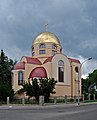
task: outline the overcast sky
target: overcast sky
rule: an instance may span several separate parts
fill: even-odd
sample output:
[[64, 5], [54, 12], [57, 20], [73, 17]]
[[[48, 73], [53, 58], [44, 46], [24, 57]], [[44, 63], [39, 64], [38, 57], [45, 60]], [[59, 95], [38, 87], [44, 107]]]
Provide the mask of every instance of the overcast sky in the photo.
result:
[[71, 57], [79, 59], [82, 62], [86, 59], [90, 57], [94, 58], [93, 59], [84, 63], [82, 67], [83, 71], [84, 76], [85, 75], [97, 68], [97, 0], [0, 0], [0, 49], [3, 49], [5, 53], [9, 58], [13, 59], [20, 60], [21, 56], [26, 55], [31, 56], [31, 47], [33, 40], [38, 33], [46, 31], [45, 30], [45, 24], [47, 20], [49, 24], [48, 31], [49, 31], [55, 34], [59, 39], [61, 43], [63, 49], [63, 53], [68, 56]]

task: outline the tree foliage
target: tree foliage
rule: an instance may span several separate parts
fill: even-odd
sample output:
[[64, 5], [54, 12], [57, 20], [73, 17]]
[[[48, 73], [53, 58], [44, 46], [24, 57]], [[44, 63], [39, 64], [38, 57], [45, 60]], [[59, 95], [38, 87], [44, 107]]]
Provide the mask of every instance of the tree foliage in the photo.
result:
[[44, 99], [46, 103], [49, 99], [50, 95], [50, 93], [54, 94], [56, 92], [54, 90], [56, 82], [53, 78], [51, 79], [46, 79], [40, 78], [42, 79], [38, 79], [34, 78], [36, 79], [32, 79], [32, 81], [27, 83], [23, 85], [23, 88], [18, 91], [19, 93], [26, 92], [26, 95], [30, 97], [28, 98], [33, 97], [35, 97], [38, 102], [39, 102], [39, 96], [42, 95], [44, 96]]
[[[94, 93], [96, 91], [93, 89], [93, 85], [96, 85], [97, 86], [97, 69], [93, 71], [92, 73], [89, 73], [88, 77], [86, 79], [82, 79], [82, 92], [83, 94], [88, 94], [89, 92]], [[89, 91], [89, 88], [92, 89]], [[90, 87], [91, 87], [91, 88]]]
[[13, 89], [12, 89], [11, 85], [8, 84], [8, 82], [4, 82], [0, 81], [0, 101], [6, 101], [6, 100], [8, 96], [13, 97], [14, 93]]
[[14, 63], [12, 59], [8, 59], [8, 58], [3, 51], [4, 50], [1, 50], [0, 59], [0, 98], [3, 100], [5, 100], [7, 96], [9, 96], [13, 95], [13, 91], [11, 85], [11, 71], [16, 61]]
[[15, 63], [12, 59], [8, 59], [8, 57], [4, 55], [6, 54], [2, 51], [4, 50], [1, 50], [0, 61], [0, 81], [4, 81], [3, 82], [5, 81], [11, 83], [11, 71], [13, 67], [16, 62], [15, 60]]

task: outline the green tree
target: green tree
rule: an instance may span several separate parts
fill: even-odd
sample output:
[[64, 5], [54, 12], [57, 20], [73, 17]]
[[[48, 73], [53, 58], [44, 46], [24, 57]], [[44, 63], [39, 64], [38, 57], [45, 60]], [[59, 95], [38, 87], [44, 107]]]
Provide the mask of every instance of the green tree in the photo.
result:
[[54, 91], [55, 85], [57, 81], [56, 82], [53, 78], [51, 79], [46, 79], [40, 78], [42, 79], [38, 79], [34, 78], [36, 79], [32, 79], [32, 81], [27, 83], [22, 86], [24, 87], [17, 92], [19, 93], [26, 92], [26, 95], [30, 97], [29, 98], [34, 96], [39, 103], [39, 96], [41, 95], [45, 96], [44, 97], [46, 103], [49, 99], [51, 92], [53, 94], [56, 92]]
[[7, 96], [9, 96], [13, 95], [13, 91], [11, 85], [11, 71], [13, 67], [16, 62], [16, 60], [14, 63], [12, 59], [8, 59], [8, 57], [4, 55], [6, 54], [2, 51], [4, 50], [1, 50], [0, 59], [0, 96], [2, 100], [5, 100]]
[[12, 98], [14, 94], [14, 92], [11, 86], [12, 85], [10, 85], [6, 82], [4, 82], [0, 81], [0, 101], [6, 101], [8, 96]]
[[82, 93], [84, 94], [88, 94], [89, 92], [94, 93], [95, 92], [94, 87], [95, 84], [97, 87], [97, 69], [95, 70], [91, 73], [89, 73], [88, 77], [86, 79], [82, 79]]
[[90, 81], [90, 84], [96, 83], [97, 86], [97, 69], [95, 70], [91, 73], [90, 73], [88, 77]]
[[82, 77], [82, 93], [86, 95], [88, 94], [88, 89], [90, 85], [89, 82], [90, 82], [88, 78], [84, 79]]
[[15, 62], [11, 59], [8, 59], [8, 57], [4, 55], [6, 54], [2, 51], [4, 50], [1, 50], [0, 59], [0, 81], [4, 81], [3, 82], [5, 81], [10, 83], [9, 84], [11, 83], [11, 71], [14, 65], [15, 64], [16, 64], [16, 60]]

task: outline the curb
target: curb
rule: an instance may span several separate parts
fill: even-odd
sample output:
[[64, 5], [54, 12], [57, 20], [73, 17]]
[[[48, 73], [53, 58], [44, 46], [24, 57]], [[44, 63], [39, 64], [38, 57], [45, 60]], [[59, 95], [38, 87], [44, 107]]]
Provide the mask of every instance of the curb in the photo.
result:
[[55, 104], [51, 105], [53, 104], [49, 105], [44, 104], [46, 105], [14, 105], [10, 104], [8, 105], [4, 105], [0, 106], [0, 110], [33, 110], [31, 109], [35, 110], [46, 109], [52, 109], [57, 108], [55, 109], [59, 108], [63, 108], [74, 107], [78, 107], [82, 106], [89, 105], [97, 104], [97, 102], [92, 102], [94, 103], [80, 103], [80, 105], [76, 104], [78, 103], [70, 104]]

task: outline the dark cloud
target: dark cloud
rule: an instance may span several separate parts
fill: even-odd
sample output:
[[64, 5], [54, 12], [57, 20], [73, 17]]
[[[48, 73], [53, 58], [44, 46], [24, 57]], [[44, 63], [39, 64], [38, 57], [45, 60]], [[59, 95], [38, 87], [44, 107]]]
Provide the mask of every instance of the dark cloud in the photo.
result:
[[[46, 0], [42, 1], [36, 0], [0, 0], [0, 49], [4, 49], [7, 53], [7, 54], [13, 58], [18, 59], [17, 57], [21, 57], [20, 55], [30, 54], [31, 50], [31, 45], [33, 40], [37, 34], [43, 31], [45, 31], [45, 23], [48, 19], [49, 25], [49, 31], [52, 32], [58, 36], [62, 45], [64, 54], [68, 56], [70, 56], [78, 58], [78, 56], [82, 56], [82, 58], [87, 58], [91, 56], [92, 56], [94, 60], [97, 60], [97, 54], [96, 56], [97, 46], [97, 0]], [[15, 49], [14, 51], [12, 50]]]

